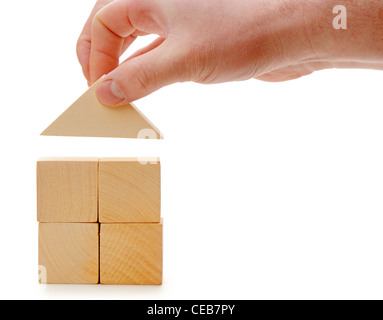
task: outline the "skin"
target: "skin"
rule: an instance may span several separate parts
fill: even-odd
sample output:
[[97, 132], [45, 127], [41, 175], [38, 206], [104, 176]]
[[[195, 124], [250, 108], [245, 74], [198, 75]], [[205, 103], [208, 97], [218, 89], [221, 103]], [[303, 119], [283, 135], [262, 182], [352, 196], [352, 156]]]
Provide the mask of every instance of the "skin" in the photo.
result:
[[[331, 68], [365, 68], [383, 70], [383, 0], [344, 0], [348, 15], [348, 30], [336, 30], [333, 26], [333, 8], [341, 3], [336, 0], [154, 0], [98, 0], [78, 40], [77, 54], [89, 86], [106, 74], [96, 90], [99, 101], [108, 106], [121, 106], [136, 100], [172, 83], [190, 81], [206, 84], [245, 80], [254, 78], [266, 81], [286, 81], [308, 75], [315, 71]], [[136, 38], [148, 34], [157, 34], [158, 38], [153, 43], [137, 52], [120, 64], [120, 57]]]

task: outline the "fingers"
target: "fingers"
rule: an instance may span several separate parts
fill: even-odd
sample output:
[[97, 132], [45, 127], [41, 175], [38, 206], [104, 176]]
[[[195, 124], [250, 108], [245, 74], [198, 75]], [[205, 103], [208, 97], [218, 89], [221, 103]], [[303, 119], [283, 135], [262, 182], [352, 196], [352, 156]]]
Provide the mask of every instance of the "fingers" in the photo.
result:
[[90, 82], [90, 72], [89, 63], [91, 48], [91, 30], [92, 22], [94, 18], [98, 11], [106, 5], [112, 2], [114, 0], [98, 0], [91, 13], [82, 31], [77, 43], [77, 49], [76, 47], [77, 55], [78, 59], [82, 67], [85, 78]]
[[105, 74], [107, 74], [118, 67], [121, 54], [127, 47], [126, 43], [124, 39], [128, 38], [133, 39], [137, 35], [149, 33], [163, 34], [163, 27], [158, 24], [155, 1], [149, 0], [115, 0], [104, 7], [95, 15], [92, 26], [91, 45], [91, 49], [89, 62], [90, 70], [90, 79], [92, 84]]
[[101, 103], [108, 106], [122, 106], [145, 96], [163, 87], [172, 83], [188, 80], [190, 78], [187, 71], [187, 60], [178, 55], [176, 48], [165, 41], [154, 49], [130, 59], [121, 64], [120, 66], [105, 77], [96, 90], [97, 96]]

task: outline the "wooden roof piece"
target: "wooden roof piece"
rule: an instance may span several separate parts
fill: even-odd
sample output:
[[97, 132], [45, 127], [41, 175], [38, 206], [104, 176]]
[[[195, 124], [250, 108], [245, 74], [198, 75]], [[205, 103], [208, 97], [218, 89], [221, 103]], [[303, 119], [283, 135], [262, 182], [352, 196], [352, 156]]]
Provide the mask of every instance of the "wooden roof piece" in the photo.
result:
[[162, 133], [132, 104], [120, 107], [106, 107], [99, 102], [96, 96], [96, 90], [98, 83], [97, 82], [87, 91], [55, 121], [40, 135], [49, 136], [62, 136], [85, 137], [135, 138], [143, 139], [147, 138], [154, 139], [162, 139]]

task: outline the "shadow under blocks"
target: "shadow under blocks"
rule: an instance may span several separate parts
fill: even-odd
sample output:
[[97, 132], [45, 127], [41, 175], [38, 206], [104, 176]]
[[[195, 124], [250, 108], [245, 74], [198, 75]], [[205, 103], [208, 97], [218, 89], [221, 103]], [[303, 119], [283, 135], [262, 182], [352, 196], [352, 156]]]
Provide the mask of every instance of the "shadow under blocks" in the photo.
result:
[[161, 285], [163, 276], [163, 225], [161, 217], [161, 169], [159, 159], [116, 158], [44, 158], [37, 161], [37, 216], [39, 224], [39, 275], [40, 283], [51, 284], [94, 284], [117, 285]]

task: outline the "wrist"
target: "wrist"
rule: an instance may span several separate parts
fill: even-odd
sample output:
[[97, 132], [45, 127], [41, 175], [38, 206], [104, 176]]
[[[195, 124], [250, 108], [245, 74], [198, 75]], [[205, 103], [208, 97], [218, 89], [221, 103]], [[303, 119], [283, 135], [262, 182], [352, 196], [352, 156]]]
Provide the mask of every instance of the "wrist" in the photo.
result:
[[[307, 33], [307, 38], [310, 42], [313, 48], [313, 52], [312, 61], [322, 61], [331, 62], [334, 67], [342, 66], [346, 62], [360, 63], [379, 62], [383, 62], [383, 2], [380, 0], [360, 0], [344, 1], [344, 7], [346, 11], [333, 10], [340, 2], [336, 0], [316, 0], [308, 3], [305, 12], [305, 22]], [[342, 23], [341, 27], [336, 25]]]
[[274, 50], [276, 53], [274, 56], [279, 68], [283, 68], [293, 65], [297, 65], [308, 62], [329, 61], [333, 58], [333, 30], [334, 32], [332, 21], [333, 17], [332, 8], [328, 3], [331, 0], [318, 0], [312, 1], [300, 0], [295, 1], [281, 2], [277, 1], [275, 6], [272, 10], [279, 13], [275, 20], [271, 22], [267, 29], [272, 31], [274, 42]]

